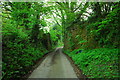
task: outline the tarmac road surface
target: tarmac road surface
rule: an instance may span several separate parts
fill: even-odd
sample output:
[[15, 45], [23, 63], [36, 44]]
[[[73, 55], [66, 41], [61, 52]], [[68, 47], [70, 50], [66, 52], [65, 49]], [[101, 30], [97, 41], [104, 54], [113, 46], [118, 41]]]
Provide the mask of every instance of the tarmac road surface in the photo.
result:
[[31, 74], [28, 79], [31, 78], [77, 78], [76, 74], [70, 62], [67, 58], [65, 54], [62, 53], [62, 48], [57, 48], [54, 52], [50, 53], [49, 54], [43, 61]]

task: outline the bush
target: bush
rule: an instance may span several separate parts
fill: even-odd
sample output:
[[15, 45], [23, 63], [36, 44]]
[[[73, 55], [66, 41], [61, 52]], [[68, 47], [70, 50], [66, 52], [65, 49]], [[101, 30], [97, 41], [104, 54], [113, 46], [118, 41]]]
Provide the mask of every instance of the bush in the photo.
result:
[[81, 53], [77, 54], [73, 53], [76, 51], [73, 51], [69, 53], [66, 53], [70, 55], [68, 56], [71, 56], [75, 63], [76, 64], [77, 64], [79, 68], [83, 71], [83, 73], [89, 77], [90, 78], [111, 78], [120, 77], [120, 76], [118, 76], [119, 69], [118, 66], [118, 62], [119, 64], [118, 59], [118, 49], [101, 48], [98, 49], [88, 50], [86, 52], [86, 50]]
[[2, 54], [3, 58], [2, 60], [3, 60], [2, 66], [3, 64], [3, 70], [2, 68], [3, 72], [2, 71], [3, 75], [3, 79], [16, 78], [20, 78], [26, 74], [31, 70], [31, 68], [39, 58], [41, 58], [47, 50], [46, 51], [45, 47], [43, 52], [40, 48], [34, 47], [34, 44], [30, 43], [30, 40], [28, 36], [22, 29], [18, 29], [14, 26], [11, 26], [11, 27], [7, 25], [4, 27], [3, 28], [3, 56]]

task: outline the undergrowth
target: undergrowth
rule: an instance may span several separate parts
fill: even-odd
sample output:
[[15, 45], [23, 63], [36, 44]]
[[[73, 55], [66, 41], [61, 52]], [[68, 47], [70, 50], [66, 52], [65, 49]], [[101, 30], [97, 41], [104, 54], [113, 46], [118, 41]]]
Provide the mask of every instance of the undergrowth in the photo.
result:
[[77, 54], [75, 53], [79, 50], [77, 49], [71, 52], [67, 51], [64, 52], [69, 55], [78, 66], [88, 78], [113, 78], [120, 77], [118, 71], [119, 73], [118, 63], [119, 65], [118, 58], [119, 57], [118, 54], [119, 53], [118, 49], [101, 48], [98, 49], [88, 50], [83, 50], [83, 52]]
[[[2, 78], [5, 80], [13, 78], [20, 78], [24, 76], [31, 70], [32, 66], [34, 66], [37, 60], [41, 58], [47, 51], [47, 49], [45, 48], [39, 43], [37, 47], [35, 47], [35, 44], [30, 42], [30, 38], [27, 33], [25, 33], [22, 29], [18, 29], [14, 26], [8, 27], [10, 26], [5, 26], [3, 29], [3, 45], [2, 43], [3, 48], [1, 49], [3, 49], [2, 54]], [[12, 32], [11, 30], [12, 28]]]

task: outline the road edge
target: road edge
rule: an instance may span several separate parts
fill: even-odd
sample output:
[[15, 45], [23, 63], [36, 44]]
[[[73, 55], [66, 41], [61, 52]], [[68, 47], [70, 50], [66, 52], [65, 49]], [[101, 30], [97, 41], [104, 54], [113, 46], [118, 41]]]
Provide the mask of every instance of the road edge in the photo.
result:
[[52, 49], [54, 50], [49, 51], [46, 53], [40, 58], [36, 61], [34, 66], [32, 66], [31, 70], [24, 76], [23, 77], [21, 80], [27, 80], [31, 74], [43, 61], [49, 54], [50, 53], [54, 51], [56, 49]]
[[84, 75], [82, 70], [80, 69], [79, 69], [78, 65], [74, 64], [74, 62], [71, 57], [70, 57], [65, 53], [62, 51], [63, 55], [64, 53], [65, 55], [70, 62], [70, 63], [72, 66], [75, 72], [77, 77], [80, 79], [82, 78], [82, 80], [89, 80], [86, 75]]

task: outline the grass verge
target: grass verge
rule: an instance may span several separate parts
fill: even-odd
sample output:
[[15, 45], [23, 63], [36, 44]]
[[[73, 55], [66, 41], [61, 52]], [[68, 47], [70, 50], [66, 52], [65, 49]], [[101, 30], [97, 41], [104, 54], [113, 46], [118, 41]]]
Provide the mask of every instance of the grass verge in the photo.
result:
[[68, 51], [64, 51], [64, 53], [68, 54], [73, 60], [75, 64], [77, 64], [79, 68], [83, 71], [83, 75], [84, 74], [89, 78], [116, 78], [120, 77], [119, 74], [119, 63], [120, 61], [118, 61], [118, 56], [119, 58], [118, 52], [119, 54], [119, 49], [115, 49], [103, 48], [98, 48], [100, 49], [84, 50], [80, 53], [77, 53], [80, 49], [79, 50], [77, 49], [71, 52], [67, 50]]

